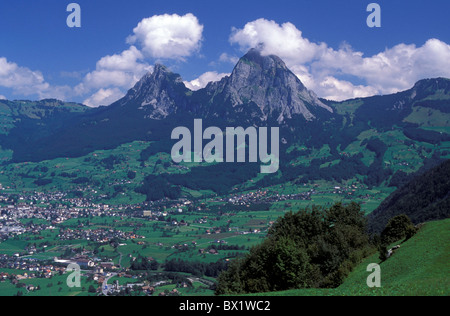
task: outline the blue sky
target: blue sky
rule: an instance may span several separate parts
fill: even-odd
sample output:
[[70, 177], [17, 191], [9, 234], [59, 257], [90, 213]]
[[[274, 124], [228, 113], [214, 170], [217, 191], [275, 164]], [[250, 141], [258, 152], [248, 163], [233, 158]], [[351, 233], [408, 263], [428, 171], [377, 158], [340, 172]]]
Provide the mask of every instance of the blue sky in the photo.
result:
[[[16, 0], [0, 2], [0, 98], [23, 99], [60, 98], [69, 101], [83, 102], [91, 106], [106, 105], [120, 97], [144, 74], [156, 63], [163, 63], [181, 75], [191, 89], [202, 88], [209, 80], [217, 80], [232, 71], [236, 59], [257, 43], [263, 43], [263, 54], [278, 54], [304, 83], [321, 97], [339, 100], [355, 97], [389, 93], [409, 88], [419, 79], [439, 76], [450, 77], [450, 29], [449, 24], [450, 0], [418, 1], [394, 0], [385, 1], [343, 0], [288, 0], [266, 1], [242, 0], [238, 1], [196, 0], [189, 1], [99, 0]], [[69, 28], [66, 24], [67, 15], [66, 8], [73, 1], [81, 6], [81, 28]], [[381, 28], [369, 28], [365, 22], [369, 14], [366, 9], [370, 2], [377, 2], [381, 8]]]

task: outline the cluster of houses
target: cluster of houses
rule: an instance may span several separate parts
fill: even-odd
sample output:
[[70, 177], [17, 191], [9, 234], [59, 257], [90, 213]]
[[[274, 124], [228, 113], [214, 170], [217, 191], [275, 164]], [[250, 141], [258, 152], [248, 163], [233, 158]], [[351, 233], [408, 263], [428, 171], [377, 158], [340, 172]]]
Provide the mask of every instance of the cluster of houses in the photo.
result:
[[[120, 285], [119, 281], [115, 280], [113, 284], [106, 289], [103, 289], [103, 294], [108, 295], [114, 295], [114, 294], [129, 290], [130, 291], [140, 290], [145, 294], [149, 296], [153, 296], [156, 292], [156, 288], [159, 284], [153, 286], [147, 283], [128, 283], [124, 285]], [[176, 288], [170, 290], [172, 291], [166, 290], [158, 293], [158, 296], [162, 297], [165, 296], [178, 296], [182, 293]], [[178, 286], [181, 288], [186, 288], [188, 287], [187, 283], [183, 283]], [[120, 273], [118, 276], [120, 277]], [[159, 283], [161, 282], [156, 282]]]
[[305, 192], [294, 194], [280, 194], [276, 192], [271, 192], [267, 190], [258, 190], [247, 193], [239, 194], [223, 198], [218, 198], [214, 201], [219, 202], [223, 202], [230, 203], [234, 205], [247, 205], [257, 203], [273, 203], [282, 201], [293, 200], [311, 200], [311, 192]]
[[[103, 204], [97, 204], [92, 202], [86, 198], [68, 198], [66, 193], [56, 192], [43, 193], [41, 192], [31, 192], [18, 195], [14, 195], [13, 199], [11, 195], [4, 193], [0, 193], [0, 239], [5, 239], [28, 232], [37, 234], [41, 231], [47, 229], [55, 229], [55, 226], [62, 224], [69, 219], [106, 216], [111, 217], [119, 217], [124, 216], [124, 212], [127, 211], [128, 216], [135, 216], [147, 218], [150, 220], [155, 220], [168, 217], [170, 213], [182, 213], [185, 208], [190, 206], [192, 202], [186, 199], [181, 199], [178, 201], [145, 202], [137, 205], [117, 205], [113, 207]], [[37, 226], [24, 225], [22, 219], [40, 219], [44, 220], [49, 224]], [[175, 226], [182, 226], [187, 224], [183, 222], [171, 223]], [[160, 202], [165, 206], [159, 207]], [[154, 209], [152, 212], [148, 209]]]
[[111, 229], [88, 229], [84, 230], [72, 229], [68, 229], [62, 230], [58, 236], [60, 240], [87, 240], [100, 243], [110, 243], [113, 239], [122, 240], [144, 239], [146, 236], [141, 236], [136, 234], [132, 232], [123, 232], [119, 230]]
[[[151, 296], [155, 293], [158, 286], [166, 284], [166, 282], [157, 282], [153, 284], [146, 283], [129, 283], [122, 285], [116, 280], [111, 285], [104, 287], [108, 279], [114, 276], [121, 278], [132, 279], [136, 279], [140, 276], [131, 275], [126, 272], [113, 272], [119, 269], [113, 262], [97, 262], [99, 261], [82, 255], [66, 260], [54, 258], [54, 264], [41, 265], [36, 259], [18, 258], [5, 255], [0, 255], [0, 268], [17, 271], [17, 273], [7, 272], [0, 272], [0, 282], [10, 281], [12, 285], [23, 288], [27, 291], [32, 291], [39, 290], [39, 288], [31, 284], [33, 279], [42, 278], [50, 279], [56, 275], [61, 275], [67, 273], [67, 267], [71, 264], [77, 264], [82, 270], [82, 274], [93, 279], [98, 285], [97, 292], [107, 295], [111, 295], [123, 291], [128, 290], [132, 291], [139, 290], [145, 294]], [[160, 296], [175, 296], [181, 294], [176, 288], [171, 291], [165, 291], [158, 294]], [[179, 287], [188, 287], [187, 283], [181, 283]]]
[[[113, 210], [107, 205], [92, 204], [84, 199], [64, 199], [64, 194], [60, 193], [53, 193], [45, 194], [36, 192], [32, 194], [20, 196], [16, 202], [11, 202], [7, 195], [0, 195], [0, 240], [4, 240], [19, 235], [26, 233], [37, 234], [44, 230], [53, 229], [58, 225], [70, 219], [77, 218], [103, 216], [119, 216], [118, 209]], [[44, 219], [47, 224], [24, 224], [23, 219]], [[58, 204], [44, 204], [50, 201], [58, 201]]]
[[23, 273], [13, 275], [10, 273], [0, 272], [0, 280], [12, 279], [18, 281], [26, 279], [39, 278], [50, 278], [55, 275], [65, 272], [66, 268], [57, 265], [51, 264], [44, 264], [40, 261], [36, 259], [24, 257], [22, 258], [16, 255], [12, 255], [0, 254], [0, 268], [10, 270], [23, 271]]

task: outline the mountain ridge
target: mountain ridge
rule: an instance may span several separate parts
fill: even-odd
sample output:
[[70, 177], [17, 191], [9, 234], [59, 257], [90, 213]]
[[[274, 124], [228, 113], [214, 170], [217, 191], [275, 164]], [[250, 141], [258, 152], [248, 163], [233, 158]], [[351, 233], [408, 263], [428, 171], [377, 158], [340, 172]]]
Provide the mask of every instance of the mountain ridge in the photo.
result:
[[[159, 64], [155, 65], [154, 71], [143, 76], [126, 95], [109, 106], [93, 109], [84, 108], [78, 113], [66, 115], [63, 121], [53, 126], [42, 127], [39, 122], [28, 117], [9, 120], [11, 133], [0, 137], [0, 147], [13, 150], [13, 162], [39, 161], [62, 157], [79, 157], [98, 149], [111, 149], [128, 142], [136, 140], [169, 142], [171, 130], [178, 126], [190, 126], [195, 118], [202, 118], [206, 124], [222, 127], [231, 126], [280, 126], [283, 140], [287, 145], [300, 141], [307, 147], [314, 147], [329, 143], [332, 152], [345, 148], [365, 129], [374, 128], [389, 130], [396, 126], [406, 131], [407, 136], [433, 142], [444, 141], [448, 137], [437, 132], [421, 130], [415, 119], [406, 120], [416, 106], [438, 113], [436, 109], [448, 113], [450, 108], [450, 80], [445, 78], [425, 79], [417, 82], [411, 89], [390, 95], [368, 97], [338, 102], [320, 99], [299, 80], [279, 57], [273, 55], [263, 56], [257, 49], [252, 49], [238, 61], [231, 75], [216, 82], [211, 82], [203, 89], [192, 91], [186, 87], [180, 75]], [[60, 104], [54, 100], [47, 100], [47, 104]], [[58, 114], [51, 119], [58, 122]], [[2, 100], [4, 107], [9, 102]]]
[[263, 57], [257, 49], [252, 49], [241, 58], [230, 75], [217, 82], [210, 82], [206, 87], [193, 92], [185, 86], [180, 75], [172, 72], [166, 67], [160, 64], [155, 65], [154, 71], [143, 76], [125, 96], [110, 106], [119, 105], [124, 106], [128, 104], [146, 113], [146, 118], [160, 120], [181, 112], [187, 112], [194, 115], [202, 115], [209, 118], [233, 119], [236, 113], [249, 112], [249, 117], [256, 118], [255, 122], [265, 122], [271, 120], [282, 123], [287, 119], [292, 119], [294, 115], [301, 115], [310, 122], [318, 117], [316, 108], [321, 108], [333, 114], [332, 108], [322, 103], [314, 92], [308, 90], [298, 78], [293, 74], [279, 57], [272, 55]]

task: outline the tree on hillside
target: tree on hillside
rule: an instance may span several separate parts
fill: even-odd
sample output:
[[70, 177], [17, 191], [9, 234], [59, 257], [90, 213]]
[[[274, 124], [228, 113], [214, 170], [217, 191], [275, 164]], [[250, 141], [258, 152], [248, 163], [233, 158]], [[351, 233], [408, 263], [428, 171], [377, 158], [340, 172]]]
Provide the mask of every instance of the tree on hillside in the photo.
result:
[[366, 230], [366, 220], [360, 206], [354, 202], [348, 205], [337, 203], [329, 209], [315, 207], [294, 213], [288, 212], [272, 226], [265, 241], [252, 249], [246, 257], [235, 260], [229, 266], [228, 270], [223, 272], [219, 277], [216, 293], [220, 295], [227, 294], [257, 293], [301, 288], [324, 287], [336, 287], [341, 284], [344, 279], [355, 265], [372, 250]]
[[390, 220], [383, 231], [381, 235], [381, 242], [384, 244], [389, 244], [406, 238], [410, 238], [414, 235], [416, 231], [415, 227], [410, 219], [407, 215], [403, 214], [394, 217]]

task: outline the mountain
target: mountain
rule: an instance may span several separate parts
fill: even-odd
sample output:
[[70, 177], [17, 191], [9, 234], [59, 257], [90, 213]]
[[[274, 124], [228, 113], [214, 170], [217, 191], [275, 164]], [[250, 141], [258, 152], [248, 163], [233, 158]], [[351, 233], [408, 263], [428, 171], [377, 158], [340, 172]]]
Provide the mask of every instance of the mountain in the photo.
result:
[[141, 110], [146, 119], [159, 120], [179, 114], [214, 120], [218, 118], [228, 122], [233, 121], [244, 116], [255, 124], [271, 120], [281, 123], [299, 114], [309, 121], [316, 119], [319, 111], [333, 113], [332, 109], [320, 101], [314, 93], [308, 90], [294, 74], [290, 71], [282, 60], [276, 56], [262, 56], [259, 50], [253, 49], [238, 61], [231, 75], [218, 82], [211, 82], [206, 88], [193, 92], [186, 88], [180, 75], [171, 72], [163, 65], [156, 65], [154, 71], [144, 76], [128, 93], [125, 97], [112, 105]]
[[[171, 139], [171, 131], [178, 126], [192, 127], [195, 118], [204, 119], [204, 125], [223, 127], [230, 126], [280, 126], [280, 170], [278, 174], [255, 178], [259, 166], [248, 164], [242, 165], [200, 166], [185, 174], [164, 174], [167, 186], [171, 188], [179, 186], [194, 190], [212, 190], [217, 193], [229, 192], [234, 186], [250, 181], [249, 190], [287, 183], [302, 184], [318, 180], [339, 183], [356, 178], [370, 188], [397, 184], [422, 166], [450, 157], [450, 148], [446, 142], [450, 140], [450, 80], [443, 78], [421, 80], [409, 90], [389, 95], [361, 98], [339, 102], [320, 99], [305, 87], [278, 56], [265, 56], [253, 49], [240, 59], [230, 76], [209, 84], [203, 89], [192, 91], [186, 88], [181, 77], [162, 65], [156, 65], [153, 72], [145, 75], [124, 97], [107, 107], [92, 109], [82, 106], [73, 106], [68, 113], [63, 104], [53, 103], [54, 113], [67, 113], [47, 116], [48, 121], [32, 115], [16, 120], [0, 112], [0, 120], [12, 120], [7, 133], [0, 137], [0, 147], [8, 151], [4, 162], [37, 162], [64, 157], [74, 158], [86, 156], [96, 150], [113, 150], [121, 145], [137, 141], [152, 142], [140, 153], [143, 165], [151, 156], [161, 152], [169, 153], [174, 143]], [[147, 179], [150, 184], [155, 179]]]
[[0, 116], [1, 122], [0, 131], [0, 135], [7, 135], [15, 129], [28, 128], [24, 125], [30, 125], [30, 122], [39, 122], [40, 127], [55, 128], [54, 124], [62, 125], [65, 120], [72, 118], [88, 111], [88, 107], [81, 104], [64, 102], [53, 99], [43, 99], [45, 100], [38, 101], [18, 100], [16, 101], [0, 100]]
[[416, 224], [434, 220], [445, 219], [450, 218], [450, 159], [440, 165], [426, 172], [415, 177], [408, 183], [394, 192], [385, 200], [381, 204], [381, 205], [368, 216], [370, 231], [380, 233], [384, 228], [390, 219], [398, 215], [405, 214]]
[[239, 126], [282, 124], [287, 127], [298, 127], [305, 123], [314, 121], [321, 124], [333, 115], [333, 109], [319, 100], [315, 94], [307, 89], [295, 75], [289, 70], [281, 59], [275, 56], [262, 56], [258, 50], [252, 50], [239, 61], [231, 75], [216, 83], [211, 83], [205, 88], [194, 92], [186, 88], [180, 75], [173, 73], [162, 65], [156, 65], [153, 72], [147, 74], [122, 98], [109, 106], [89, 111], [80, 117], [72, 120], [61, 129], [52, 134], [20, 145], [11, 143], [7, 146], [15, 152], [13, 158], [15, 162], [48, 160], [59, 157], [78, 157], [98, 149], [111, 149], [124, 143], [136, 140], [156, 141], [169, 140], [172, 129], [177, 126], [192, 125], [194, 118], [201, 118], [216, 126], [233, 124]]
[[252, 117], [264, 122], [270, 120], [282, 123], [296, 115], [300, 115], [309, 121], [319, 118], [317, 114], [325, 112], [333, 113], [332, 108], [321, 102], [315, 94], [304, 86], [297, 76], [293, 74], [279, 57], [272, 55], [263, 57], [258, 49], [251, 49], [245, 56], [240, 59], [230, 76], [224, 78], [220, 81], [211, 83], [200, 93], [207, 96], [209, 106], [207, 110], [208, 114], [218, 117], [225, 107], [228, 111], [227, 115], [233, 111], [238, 113], [247, 112], [247, 117]]
[[162, 121], [168, 116], [178, 115], [178, 111], [185, 113], [188, 103], [186, 94], [190, 91], [184, 86], [180, 76], [171, 72], [165, 67], [161, 65], [156, 65], [153, 73], [148, 73], [128, 92], [126, 96], [107, 107], [92, 109], [80, 116], [67, 122], [64, 127], [31, 142], [9, 144], [8, 148], [14, 150], [13, 161], [18, 162], [30, 161], [35, 162], [52, 159], [59, 157], [80, 157], [98, 149], [112, 149], [122, 144], [136, 140], [159, 140], [165, 137], [170, 140], [170, 134], [168, 130], [180, 124], [176, 119]]
[[[424, 119], [428, 120], [429, 114], [420, 112], [424, 109], [436, 111], [440, 111], [446, 114], [450, 113], [450, 79], [444, 78], [437, 78], [433, 79], [426, 79], [418, 81], [411, 89], [388, 95], [382, 95], [343, 101], [341, 102], [326, 102], [340, 114], [345, 116], [348, 120], [354, 124], [362, 123], [366, 124], [370, 123], [372, 127], [390, 129], [394, 125], [402, 124], [405, 126], [414, 127], [427, 125]], [[411, 116], [415, 110], [426, 115], [420, 115], [419, 120]], [[437, 123], [444, 126], [448, 126], [450, 122], [446, 120]]]
[[183, 112], [189, 111], [189, 103], [188, 95], [190, 91], [184, 84], [180, 75], [172, 73], [164, 65], [156, 64], [153, 73], [148, 73], [130, 90], [125, 97], [112, 105], [112, 107], [129, 107], [134, 107], [133, 110], [140, 110], [145, 119], [160, 120], [167, 118], [168, 116]]
[[66, 127], [70, 122], [77, 120], [93, 110], [81, 104], [67, 102], [51, 99], [47, 99], [39, 101], [18, 100], [16, 101], [0, 100], [0, 149], [13, 149], [15, 154], [20, 156], [31, 149], [27, 146], [53, 134], [59, 130]]

